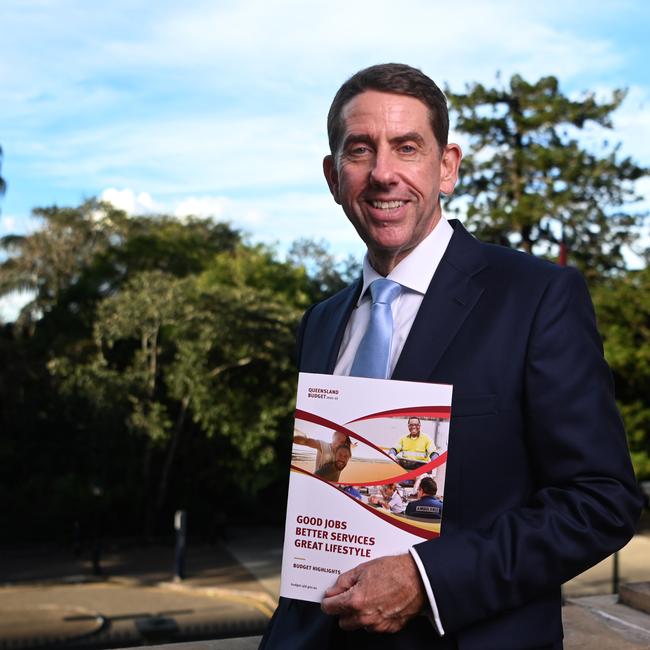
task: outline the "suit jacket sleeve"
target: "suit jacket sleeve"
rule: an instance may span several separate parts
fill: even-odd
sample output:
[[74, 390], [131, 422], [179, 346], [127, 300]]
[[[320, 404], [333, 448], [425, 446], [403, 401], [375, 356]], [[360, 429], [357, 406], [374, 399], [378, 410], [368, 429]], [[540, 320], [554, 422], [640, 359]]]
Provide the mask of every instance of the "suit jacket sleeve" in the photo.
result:
[[[611, 375], [602, 355], [602, 344], [596, 328], [592, 304], [582, 277], [573, 269], [558, 269], [546, 286], [532, 319], [521, 369], [521, 429], [525, 452], [513, 452], [512, 475], [523, 472], [532, 473], [530, 494], [516, 507], [489, 506], [496, 509], [489, 525], [446, 532], [444, 517], [442, 537], [415, 546], [425, 567], [446, 632], [454, 632], [502, 612], [525, 605], [614, 552], [631, 538], [640, 512], [640, 500], [631, 468], [625, 435], [613, 397]], [[466, 478], [490, 500], [490, 485], [483, 482], [489, 470], [484, 474]], [[450, 435], [450, 456], [453, 452], [454, 427], [453, 420]], [[500, 453], [511, 454], [506, 447]]]

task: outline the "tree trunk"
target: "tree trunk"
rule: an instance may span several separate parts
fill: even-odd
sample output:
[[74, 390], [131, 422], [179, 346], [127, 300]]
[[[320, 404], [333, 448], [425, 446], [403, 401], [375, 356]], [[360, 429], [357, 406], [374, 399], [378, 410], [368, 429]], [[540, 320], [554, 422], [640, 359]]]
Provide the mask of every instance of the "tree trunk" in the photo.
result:
[[189, 403], [189, 395], [183, 397], [170, 442], [168, 450], [162, 470], [159, 483], [155, 507], [155, 516], [159, 513], [163, 506], [166, 498], [171, 470], [174, 462], [178, 446], [182, 433]]
[[145, 449], [143, 465], [143, 499], [142, 508], [144, 524], [143, 532], [145, 539], [148, 541], [152, 539], [154, 528], [154, 509], [152, 506], [150, 482], [152, 455], [151, 441], [147, 438], [145, 444]]

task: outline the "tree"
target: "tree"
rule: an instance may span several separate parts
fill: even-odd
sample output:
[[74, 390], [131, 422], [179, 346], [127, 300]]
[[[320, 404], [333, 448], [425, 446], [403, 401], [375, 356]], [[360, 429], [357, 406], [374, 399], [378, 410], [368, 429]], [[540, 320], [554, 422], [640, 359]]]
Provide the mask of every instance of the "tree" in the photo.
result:
[[614, 374], [617, 399], [626, 425], [632, 458], [638, 479], [650, 479], [650, 405], [647, 398], [650, 393], [650, 265], [641, 270], [630, 270], [618, 277], [610, 278], [594, 288], [593, 295], [599, 326], [603, 336], [606, 356]]
[[339, 262], [329, 251], [327, 244], [324, 240], [318, 241], [302, 238], [294, 242], [289, 250], [288, 261], [293, 265], [303, 267], [309, 279], [311, 303], [321, 301], [344, 288], [361, 275], [362, 268], [358, 261], [351, 256]]
[[468, 226], [485, 240], [521, 248], [526, 251], [548, 256], [556, 254], [559, 245], [564, 244], [570, 252], [572, 261], [590, 278], [623, 267], [622, 248], [632, 242], [639, 217], [627, 210], [637, 199], [634, 182], [648, 172], [628, 158], [620, 156], [619, 146], [610, 146], [605, 140], [600, 147], [587, 147], [580, 139], [579, 131], [589, 124], [611, 129], [611, 115], [624, 99], [625, 91], [615, 89], [610, 101], [599, 102], [592, 92], [575, 101], [561, 94], [557, 78], [548, 76], [532, 84], [515, 74], [507, 87], [487, 88], [480, 83], [468, 85], [464, 94], [447, 91], [452, 110], [456, 117], [456, 130], [469, 136], [470, 147], [461, 169], [461, 178], [449, 205], [458, 212], [466, 212]]
[[324, 251], [313, 264], [308, 254], [282, 262], [271, 248], [246, 243], [229, 225], [196, 219], [178, 220], [164, 215], [131, 217], [109, 205], [90, 200], [80, 206], [36, 209], [42, 226], [34, 233], [2, 239], [8, 257], [0, 264], [0, 291], [30, 289], [33, 299], [24, 312], [27, 329], [8, 323], [0, 332], [0, 428], [3, 432], [0, 459], [6, 470], [0, 492], [6, 506], [0, 513], [0, 525], [33, 540], [57, 530], [59, 539], [75, 520], [92, 522], [99, 506], [108, 531], [119, 524], [121, 534], [160, 531], [175, 508], [189, 508], [195, 534], [206, 533], [219, 510], [240, 508], [263, 489], [269, 507], [264, 517], [282, 510], [290, 447], [296, 374], [292, 361], [295, 329], [306, 306], [341, 284], [336, 265]]
[[[141, 271], [129, 279], [117, 293], [100, 301], [95, 326], [96, 354], [83, 362], [67, 357], [51, 360], [49, 367], [60, 380], [64, 394], [84, 397], [104, 419], [105, 387], [112, 387], [112, 405], [127, 416], [123, 425], [143, 443], [141, 494], [146, 536], [151, 534], [167, 499], [171, 477], [182, 440], [192, 428], [209, 437], [221, 437], [227, 453], [213, 460], [213, 471], [224, 477], [223, 482], [254, 493], [277, 476], [269, 470], [278, 458], [274, 445], [291, 411], [295, 374], [290, 361], [294, 333], [301, 310], [279, 292], [249, 284], [237, 276], [237, 263], [228, 282], [214, 280], [226, 268], [218, 263], [219, 273], [208, 269], [204, 275], [180, 279], [159, 271]], [[276, 272], [273, 261], [268, 259], [263, 277], [272, 278]], [[261, 266], [255, 250], [251, 251], [248, 267]], [[280, 275], [288, 276], [287, 269], [280, 265]], [[242, 248], [236, 255], [246, 257]]]
[[[0, 174], [0, 196], [5, 193], [6, 187], [6, 183], [2, 176]], [[3, 156], [2, 147], [0, 147], [0, 171], [1, 169], [2, 158]]]
[[112, 241], [123, 233], [127, 222], [126, 214], [107, 205], [91, 200], [75, 208], [60, 208], [55, 206], [35, 209], [32, 214], [42, 221], [43, 227], [28, 235], [10, 235], [0, 238], [0, 247], [6, 254], [6, 259], [0, 263], [0, 297], [16, 291], [31, 294], [32, 298], [22, 309], [19, 319], [20, 324], [32, 325], [45, 313], [49, 312], [59, 301], [66, 290], [70, 290], [81, 278], [97, 255], [105, 251], [112, 245]]
[[[239, 232], [225, 224], [206, 219], [189, 218], [182, 222], [166, 215], [131, 217], [107, 203], [91, 199], [76, 207], [52, 207], [34, 209], [32, 214], [42, 222], [43, 227], [27, 235], [9, 235], [0, 239], [0, 249], [4, 249], [7, 259], [0, 263], [0, 296], [16, 291], [29, 292], [33, 297], [21, 310], [19, 324], [31, 325], [55, 308], [77, 314], [86, 306], [92, 311], [97, 300], [112, 293], [132, 274], [138, 271], [158, 269], [180, 277], [201, 271], [216, 252], [232, 249], [241, 239]], [[92, 314], [85, 313], [86, 321], [92, 321]]]

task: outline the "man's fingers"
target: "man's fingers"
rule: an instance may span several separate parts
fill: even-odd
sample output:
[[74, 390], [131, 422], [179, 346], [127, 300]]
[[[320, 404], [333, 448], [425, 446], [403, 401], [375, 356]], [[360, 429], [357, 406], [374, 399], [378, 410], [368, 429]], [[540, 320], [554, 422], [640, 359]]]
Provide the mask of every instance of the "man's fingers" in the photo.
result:
[[325, 592], [321, 607], [323, 612], [330, 615], [349, 616], [353, 615], [358, 612], [362, 604], [362, 599], [360, 599], [356, 586], [361, 573], [360, 568], [363, 564], [340, 575], [335, 584]]
[[324, 598], [321, 604], [322, 611], [327, 614], [339, 617], [339, 626], [346, 631], [352, 631], [368, 625], [372, 622], [366, 613], [362, 609], [363, 599], [356, 588], [352, 587], [341, 594], [334, 596]]
[[324, 594], [326, 598], [340, 594], [348, 590], [355, 585], [358, 579], [359, 572], [358, 567], [341, 574], [338, 578], [336, 582], [332, 587], [328, 588]]
[[369, 632], [395, 632], [402, 628], [407, 621], [417, 615], [422, 609], [425, 597], [420, 577], [412, 557], [408, 553], [397, 556], [390, 556], [364, 563], [340, 576], [333, 587], [327, 591], [321, 605], [322, 611], [326, 614], [339, 617], [339, 624], [342, 629], [350, 631], [362, 628]]
[[325, 596], [321, 603], [321, 608], [324, 613], [330, 615], [342, 615], [349, 614], [352, 606], [351, 603], [351, 596], [350, 589], [349, 589], [331, 596]]

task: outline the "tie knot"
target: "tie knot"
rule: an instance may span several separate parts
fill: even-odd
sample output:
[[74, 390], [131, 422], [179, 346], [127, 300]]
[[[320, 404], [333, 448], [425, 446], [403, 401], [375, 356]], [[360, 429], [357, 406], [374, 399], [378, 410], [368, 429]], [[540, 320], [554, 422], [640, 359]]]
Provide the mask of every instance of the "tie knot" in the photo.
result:
[[402, 288], [400, 284], [392, 280], [382, 278], [373, 281], [370, 285], [370, 290], [372, 298], [373, 304], [379, 303], [390, 304], [395, 300], [400, 293]]

